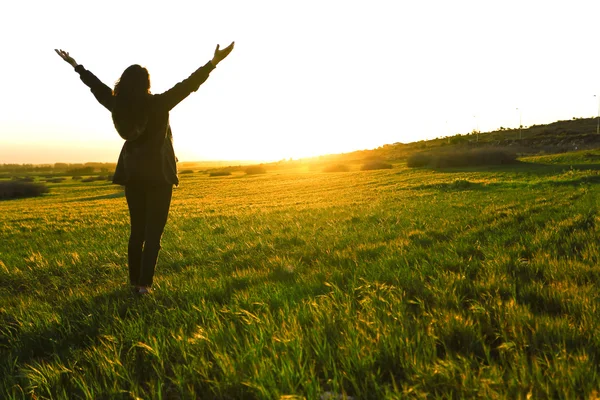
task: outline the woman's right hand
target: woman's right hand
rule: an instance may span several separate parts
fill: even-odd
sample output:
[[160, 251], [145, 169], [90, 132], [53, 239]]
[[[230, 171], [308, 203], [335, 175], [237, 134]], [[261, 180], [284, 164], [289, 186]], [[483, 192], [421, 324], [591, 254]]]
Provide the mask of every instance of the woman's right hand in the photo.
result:
[[61, 49], [62, 50], [55, 49], [55, 51], [64, 61], [68, 63], [73, 67], [75, 68], [78, 64], [77, 63], [69, 54], [69, 53]]

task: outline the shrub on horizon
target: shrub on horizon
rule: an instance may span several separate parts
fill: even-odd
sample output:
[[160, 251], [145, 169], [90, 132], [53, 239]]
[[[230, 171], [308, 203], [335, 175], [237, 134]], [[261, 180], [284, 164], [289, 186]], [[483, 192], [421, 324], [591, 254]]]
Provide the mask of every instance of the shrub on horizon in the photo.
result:
[[407, 160], [407, 167], [420, 167], [443, 168], [495, 165], [513, 164], [517, 162], [517, 157], [515, 152], [506, 149], [488, 148], [480, 148], [478, 149], [459, 149], [450, 151], [421, 153], [416, 153], [410, 156]]
[[97, 176], [92, 176], [85, 178], [81, 179], [81, 182], [87, 182], [85, 183], [98, 181], [111, 180], [109, 177], [110, 176], [101, 175]]
[[34, 177], [28, 176], [19, 177], [17, 176], [12, 177], [13, 181], [24, 182], [26, 182], [31, 183], [29, 182], [34, 182]]
[[52, 178], [47, 178], [45, 181], [49, 183], [58, 183], [63, 181], [67, 179], [63, 177], [50, 177]]
[[232, 173], [229, 171], [212, 171], [209, 173], [209, 177], [227, 176], [230, 176]]
[[348, 172], [349, 170], [348, 166], [341, 164], [334, 164], [336, 165], [331, 165], [324, 168], [323, 171], [324, 172]]
[[256, 165], [254, 166], [250, 166], [245, 169], [245, 172], [247, 175], [264, 174], [267, 172], [264, 166], [260, 165]]
[[414, 168], [425, 167], [429, 165], [430, 165], [432, 157], [432, 153], [428, 153], [418, 152], [420, 153], [415, 153], [409, 156], [407, 160], [407, 167]]
[[49, 191], [48, 187], [44, 184], [19, 181], [0, 181], [0, 200], [14, 199], [21, 198], [34, 197], [39, 196]]
[[190, 169], [185, 169], [187, 170], [183, 170], [178, 173], [180, 174], [192, 174], [194, 171]]
[[73, 175], [86, 175], [94, 173], [94, 167], [89, 166], [87, 167], [75, 168], [69, 169], [65, 172], [68, 174]]
[[379, 160], [375, 160], [377, 161], [371, 161], [367, 162], [361, 166], [361, 170], [363, 171], [372, 170], [387, 169], [391, 169], [393, 168], [392, 164]]

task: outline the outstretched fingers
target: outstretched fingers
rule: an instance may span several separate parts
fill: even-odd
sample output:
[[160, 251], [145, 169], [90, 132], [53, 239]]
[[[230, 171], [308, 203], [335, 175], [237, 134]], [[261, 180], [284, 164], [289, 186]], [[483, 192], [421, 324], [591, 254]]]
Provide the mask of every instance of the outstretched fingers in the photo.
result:
[[223, 49], [220, 49], [220, 45], [218, 44], [217, 44], [212, 61], [215, 66], [221, 61], [228, 56], [228, 55], [232, 50], [234, 45], [233, 41], [230, 45]]
[[55, 51], [59, 56], [65, 60], [67, 60], [69, 57], [69, 53], [61, 49], [55, 49]]
[[57, 54], [66, 62], [74, 67], [78, 66], [77, 65], [76, 61], [69, 55], [69, 53], [61, 49], [54, 49]]
[[233, 49], [234, 43], [233, 41], [230, 45], [220, 51], [220, 57], [223, 58], [227, 57], [231, 52]]

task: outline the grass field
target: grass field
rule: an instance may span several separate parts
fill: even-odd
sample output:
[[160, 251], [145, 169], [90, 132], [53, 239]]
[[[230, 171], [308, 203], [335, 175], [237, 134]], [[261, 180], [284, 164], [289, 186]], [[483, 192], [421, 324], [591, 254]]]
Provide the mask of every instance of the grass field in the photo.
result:
[[49, 185], [51, 192], [39, 198], [0, 201], [0, 399], [129, 399], [305, 399], [490, 398], [600, 398], [600, 271], [598, 198], [600, 177], [599, 152], [527, 158], [520, 165], [478, 169], [447, 170], [409, 169], [400, 163], [388, 170], [326, 173], [298, 169], [251, 176], [238, 173], [218, 178], [199, 173], [185, 174], [175, 192], [156, 275], [155, 293], [138, 298], [127, 285], [126, 247], [129, 224], [123, 189], [107, 182], [62, 182]]

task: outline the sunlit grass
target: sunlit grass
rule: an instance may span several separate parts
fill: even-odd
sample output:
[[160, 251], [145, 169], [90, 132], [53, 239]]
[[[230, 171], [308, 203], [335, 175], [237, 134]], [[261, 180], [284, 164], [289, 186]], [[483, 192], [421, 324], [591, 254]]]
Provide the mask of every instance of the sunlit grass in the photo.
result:
[[127, 208], [120, 188], [105, 182], [82, 183], [69, 180], [50, 185], [50, 193], [38, 198], [0, 202], [0, 358], [0, 398], [277, 398], [294, 395], [314, 400], [327, 393], [360, 399], [445, 397], [518, 398], [588, 398], [599, 388], [600, 339], [596, 336], [599, 327], [598, 172], [594, 167], [572, 168], [583, 156], [576, 154], [571, 158], [535, 158], [517, 166], [439, 171], [410, 169], [398, 164], [388, 170], [331, 173], [303, 170], [211, 177], [207, 174], [184, 174], [175, 194], [158, 264], [155, 294], [139, 299], [126, 285]]

